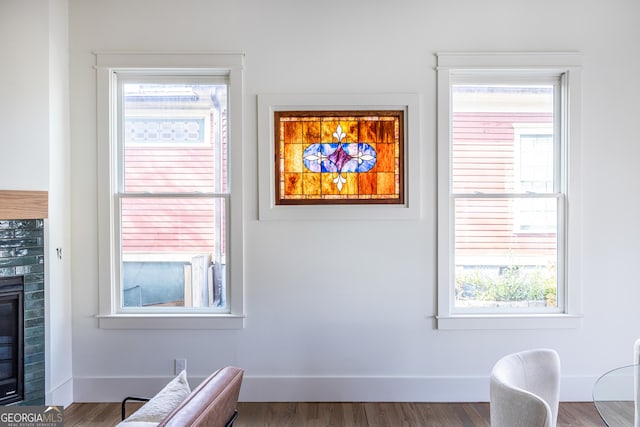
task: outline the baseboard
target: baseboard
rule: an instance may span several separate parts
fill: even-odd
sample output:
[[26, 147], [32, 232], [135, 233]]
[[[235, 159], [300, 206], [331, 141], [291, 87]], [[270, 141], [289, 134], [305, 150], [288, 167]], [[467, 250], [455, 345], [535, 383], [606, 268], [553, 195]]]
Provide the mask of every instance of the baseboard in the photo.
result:
[[[240, 400], [250, 402], [279, 401], [304, 401], [323, 402], [340, 401], [385, 402], [489, 402], [489, 377], [261, 377], [245, 376], [242, 386]], [[592, 401], [592, 388], [597, 377], [570, 377], [561, 379], [561, 401]]]
[[[241, 390], [240, 401], [247, 402], [288, 402], [292, 401], [321, 402], [349, 401], [368, 402], [487, 402], [489, 398], [488, 377], [319, 377], [299, 377], [253, 376], [245, 374]], [[173, 378], [168, 377], [74, 377], [74, 402], [117, 402], [128, 396], [151, 397]], [[592, 400], [592, 387], [598, 377], [562, 377], [561, 388], [561, 401], [576, 401], [580, 402]], [[193, 389], [204, 377], [190, 377], [189, 382]]]
[[47, 405], [60, 406], [66, 407], [70, 405], [74, 402], [74, 382], [73, 378], [70, 378], [64, 382], [46, 393], [45, 396], [45, 401]]
[[[164, 377], [74, 377], [74, 402], [120, 402], [126, 397], [130, 396], [141, 397], [151, 397], [166, 385], [174, 377], [170, 376]], [[205, 378], [194, 378], [190, 376], [188, 379], [192, 389], [193, 387]]]

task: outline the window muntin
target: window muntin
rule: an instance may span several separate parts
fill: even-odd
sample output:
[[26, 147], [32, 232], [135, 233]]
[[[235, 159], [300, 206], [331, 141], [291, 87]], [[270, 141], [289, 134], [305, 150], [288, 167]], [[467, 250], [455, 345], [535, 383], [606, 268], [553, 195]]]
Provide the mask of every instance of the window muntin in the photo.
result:
[[227, 82], [218, 76], [188, 76], [180, 82], [174, 77], [121, 72], [117, 75], [117, 103], [120, 107], [115, 132], [120, 162], [115, 206], [118, 229], [114, 230], [120, 250], [118, 260], [120, 275], [117, 302], [119, 311], [195, 309], [228, 312], [227, 300], [226, 251], [229, 187], [225, 123], [228, 115]]

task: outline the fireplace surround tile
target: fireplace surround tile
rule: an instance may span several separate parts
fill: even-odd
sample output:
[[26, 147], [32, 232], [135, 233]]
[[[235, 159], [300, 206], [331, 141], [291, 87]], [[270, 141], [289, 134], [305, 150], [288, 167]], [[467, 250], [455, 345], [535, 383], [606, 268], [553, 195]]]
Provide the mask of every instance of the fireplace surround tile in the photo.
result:
[[25, 395], [24, 400], [18, 405], [43, 405], [45, 400], [44, 313], [44, 220], [40, 219], [33, 220], [0, 220], [0, 277], [24, 276], [24, 337], [25, 341], [24, 356], [24, 376], [25, 380], [24, 389]]

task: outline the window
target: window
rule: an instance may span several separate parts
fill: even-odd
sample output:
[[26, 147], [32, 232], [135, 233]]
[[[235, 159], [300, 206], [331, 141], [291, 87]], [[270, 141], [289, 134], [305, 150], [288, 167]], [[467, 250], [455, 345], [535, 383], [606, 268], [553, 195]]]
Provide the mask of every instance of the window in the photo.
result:
[[242, 54], [187, 54], [183, 55], [98, 53], [98, 98], [100, 246], [100, 326], [108, 328], [231, 328], [242, 327], [243, 317], [242, 284], [242, 219], [241, 122]]
[[578, 227], [579, 213], [578, 161], [580, 81], [579, 54], [438, 54], [438, 233], [438, 328], [553, 327], [579, 324], [580, 301], [579, 288], [579, 247], [577, 234], [570, 232]]
[[[532, 194], [539, 193], [553, 193], [554, 175], [554, 145], [553, 132], [550, 122], [549, 124], [527, 125], [514, 124], [514, 158], [515, 192]], [[532, 199], [520, 199], [516, 202], [514, 214], [514, 232], [519, 233], [555, 233], [556, 225], [556, 215], [553, 200], [547, 200], [543, 202]]]

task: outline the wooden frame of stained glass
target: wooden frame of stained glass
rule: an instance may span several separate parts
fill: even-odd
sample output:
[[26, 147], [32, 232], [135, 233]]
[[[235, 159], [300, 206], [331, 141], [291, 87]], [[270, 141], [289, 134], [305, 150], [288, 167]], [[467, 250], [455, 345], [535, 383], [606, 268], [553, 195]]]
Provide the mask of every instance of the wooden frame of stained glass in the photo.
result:
[[274, 111], [275, 201], [277, 205], [345, 204], [404, 204], [404, 110], [383, 110], [335, 111]]

